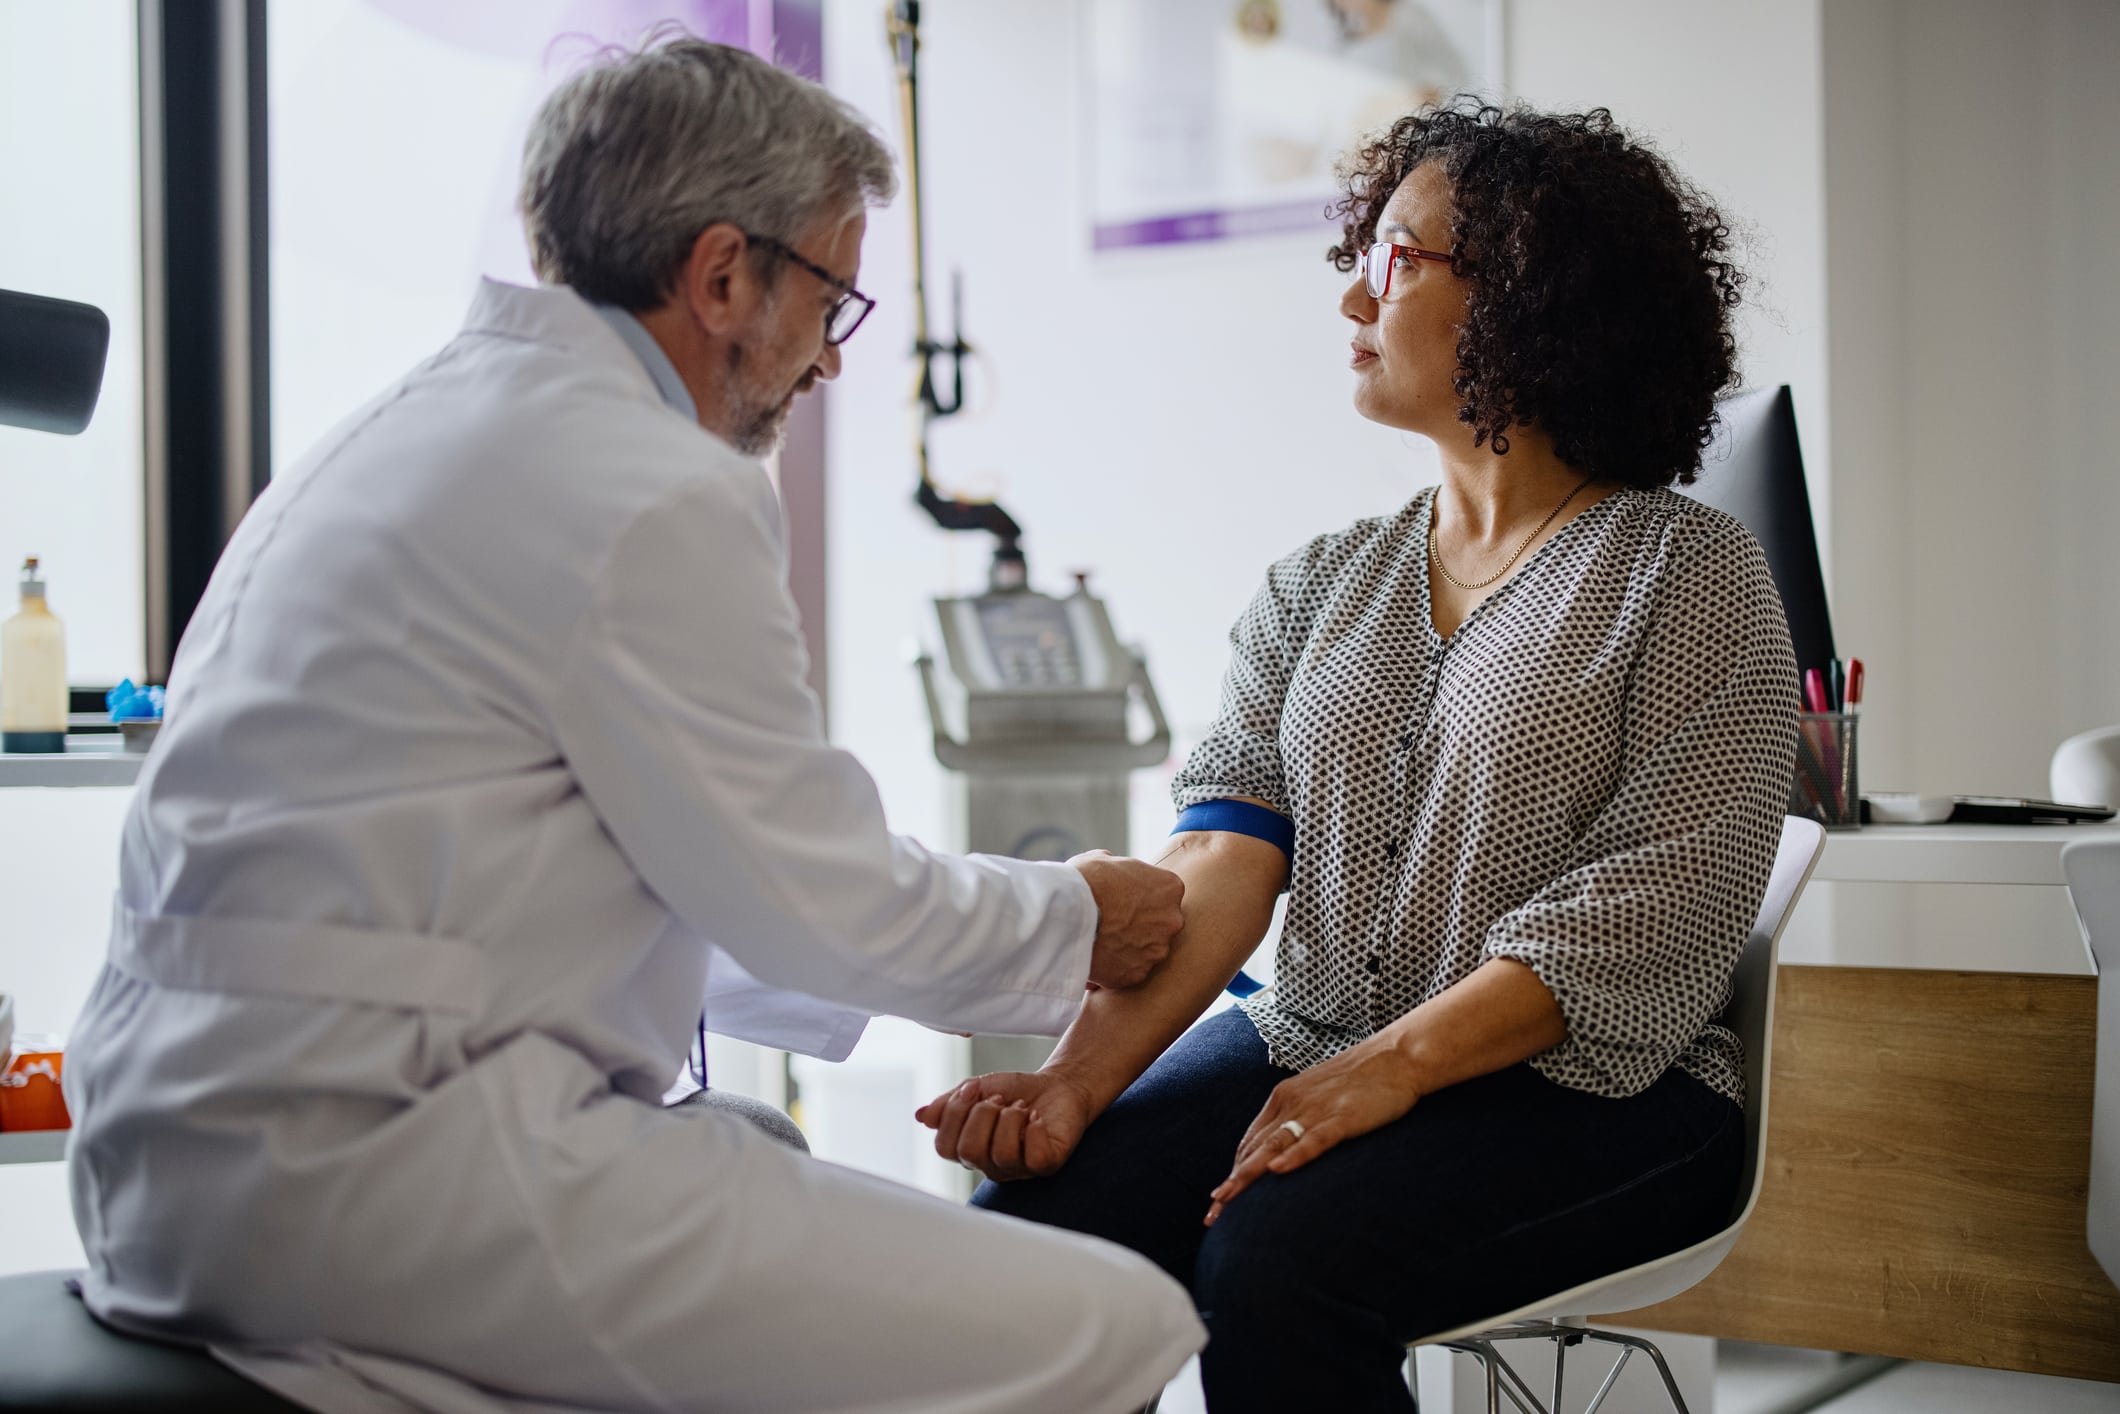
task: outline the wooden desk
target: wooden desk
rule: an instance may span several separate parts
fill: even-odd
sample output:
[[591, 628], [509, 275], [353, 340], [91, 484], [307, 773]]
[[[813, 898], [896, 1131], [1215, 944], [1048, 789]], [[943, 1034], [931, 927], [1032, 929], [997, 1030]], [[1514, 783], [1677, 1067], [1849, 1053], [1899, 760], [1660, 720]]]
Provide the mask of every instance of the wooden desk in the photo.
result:
[[[1677, 1300], [1611, 1318], [1616, 1323], [1694, 1334], [2120, 1382], [2120, 1292], [2089, 1254], [2085, 1240], [2097, 978], [1830, 966], [1782, 966], [1776, 1007], [1766, 1187], [1744, 1235], [1715, 1275]], [[1816, 878], [1825, 880], [2060, 885], [2059, 849], [2112, 828], [1896, 827], [1831, 837]]]

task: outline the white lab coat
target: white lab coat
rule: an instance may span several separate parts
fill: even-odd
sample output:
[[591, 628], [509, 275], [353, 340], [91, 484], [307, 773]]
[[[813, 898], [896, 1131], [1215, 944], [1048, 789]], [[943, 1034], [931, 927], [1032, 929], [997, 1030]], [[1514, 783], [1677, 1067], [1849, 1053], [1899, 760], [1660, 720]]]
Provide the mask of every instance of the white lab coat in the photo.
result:
[[938, 855], [889, 832], [871, 779], [824, 739], [785, 575], [778, 507], [763, 471], [663, 404], [643, 364], [577, 295], [486, 284], [460, 337], [338, 428], [258, 501], [224, 554], [176, 659], [166, 722], [127, 823], [109, 961], [72, 1037], [66, 1084], [76, 1122], [71, 1178], [91, 1309], [117, 1325], [199, 1342], [291, 1397], [325, 1411], [655, 1409], [931, 1414], [1124, 1409], [1143, 1402], [1205, 1339], [1181, 1288], [1121, 1248], [955, 1206], [793, 1153], [725, 1114], [660, 1109], [709, 985], [709, 942], [742, 970], [725, 978], [829, 1054], [866, 1012], [892, 1012], [957, 1030], [1054, 1033], [1074, 1015], [1084, 988], [1095, 905], [1067, 867]]
[[834, 1062], [844, 1060], [859, 1042], [871, 1017], [869, 1012], [763, 984], [727, 953], [710, 946], [704, 1014], [707, 1029], [719, 1034]]

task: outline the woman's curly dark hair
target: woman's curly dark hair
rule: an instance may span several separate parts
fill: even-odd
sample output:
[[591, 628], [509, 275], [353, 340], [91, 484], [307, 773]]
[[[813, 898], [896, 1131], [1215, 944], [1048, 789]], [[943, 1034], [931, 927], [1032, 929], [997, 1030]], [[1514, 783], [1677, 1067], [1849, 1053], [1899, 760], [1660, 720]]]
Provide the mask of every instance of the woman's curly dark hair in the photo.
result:
[[1716, 398], [1735, 386], [1737, 349], [1730, 321], [1746, 278], [1731, 257], [1732, 231], [1715, 207], [1655, 152], [1620, 129], [1607, 109], [1559, 116], [1461, 97], [1408, 115], [1342, 162], [1345, 195], [1331, 208], [1344, 230], [1328, 257], [1342, 272], [1356, 269], [1388, 201], [1408, 174], [1424, 162], [1439, 162], [1453, 189], [1452, 269], [1470, 282], [1469, 308], [1456, 345], [1458, 417], [1498, 454], [1507, 452], [1509, 427], [1537, 425], [1550, 436], [1559, 458], [1588, 475], [1641, 487], [1691, 483], [1713, 434]]

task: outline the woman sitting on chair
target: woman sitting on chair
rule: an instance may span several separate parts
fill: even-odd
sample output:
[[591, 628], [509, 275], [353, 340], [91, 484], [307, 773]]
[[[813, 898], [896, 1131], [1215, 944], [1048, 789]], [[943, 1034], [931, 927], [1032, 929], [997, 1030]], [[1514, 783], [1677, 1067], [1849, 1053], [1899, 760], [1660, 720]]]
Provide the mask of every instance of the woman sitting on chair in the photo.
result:
[[[1350, 160], [1335, 265], [1359, 273], [1344, 293], [1358, 412], [1436, 444], [1443, 480], [1396, 511], [1318, 538], [1276, 564], [1235, 628], [1220, 717], [1177, 779], [1179, 825], [1163, 864], [1185, 877], [1187, 926], [1159, 976], [1141, 990], [1096, 993], [1041, 1072], [979, 1076], [921, 1109], [941, 1152], [986, 1173], [976, 1204], [1125, 1243], [1189, 1284], [1212, 1334], [1202, 1371], [1213, 1410], [1410, 1410], [1402, 1344], [1681, 1248], [1723, 1227], [1740, 1177], [1743, 1075], [1735, 1036], [1714, 1023], [1773, 863], [1793, 763], [1798, 687], [1783, 610], [1759, 546], [1738, 522], [1667, 489], [1694, 479], [1736, 358], [1729, 320], [1741, 285], [1722, 218], [1660, 158], [1597, 112], [1561, 117], [1461, 101], [1408, 116]], [[1289, 895], [1272, 988], [1188, 1031], [1261, 942], [1283, 887]]]

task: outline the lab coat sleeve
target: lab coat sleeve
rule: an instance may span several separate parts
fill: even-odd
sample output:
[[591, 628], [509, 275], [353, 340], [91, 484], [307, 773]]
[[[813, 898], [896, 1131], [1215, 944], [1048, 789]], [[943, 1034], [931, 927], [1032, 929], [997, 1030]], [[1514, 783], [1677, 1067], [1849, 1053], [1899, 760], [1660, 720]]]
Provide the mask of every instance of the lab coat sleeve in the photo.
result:
[[845, 1060], [864, 1033], [870, 1013], [770, 986], [757, 980], [733, 958], [717, 948], [711, 951], [704, 1013], [706, 1029], [715, 1034], [833, 1062]]
[[1096, 919], [1095, 901], [1079, 873], [1066, 865], [938, 854], [889, 831], [874, 782], [851, 756], [825, 742], [818, 701], [804, 684], [807, 661], [785, 575], [778, 505], [760, 469], [747, 463], [721, 466], [636, 517], [615, 543], [560, 668], [551, 730], [588, 800], [647, 884], [677, 916], [767, 985], [874, 1013], [892, 1013], [953, 1030], [1056, 1035], [1074, 1018], [1085, 992]]

